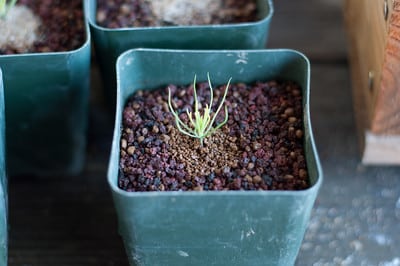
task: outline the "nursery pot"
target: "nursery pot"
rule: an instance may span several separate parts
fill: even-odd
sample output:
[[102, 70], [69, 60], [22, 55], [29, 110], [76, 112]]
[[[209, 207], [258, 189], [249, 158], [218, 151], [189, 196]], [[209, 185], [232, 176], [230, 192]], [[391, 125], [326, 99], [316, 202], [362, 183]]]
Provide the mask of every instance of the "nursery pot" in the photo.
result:
[[7, 182], [6, 178], [5, 155], [5, 125], [4, 102], [4, 98], [3, 83], [2, 72], [0, 68], [0, 265], [7, 265], [7, 234], [8, 236], [7, 229]]
[[257, 0], [257, 7], [259, 20], [254, 22], [231, 24], [188, 26], [148, 27], [139, 27], [112, 29], [102, 27], [96, 24], [97, 0], [86, 0], [88, 4], [88, 8], [86, 13], [93, 38], [96, 55], [105, 84], [105, 93], [109, 99], [112, 99], [112, 104], [114, 107], [115, 93], [115, 63], [118, 56], [123, 52], [129, 49], [136, 48], [158, 48], [181, 49], [259, 49], [264, 48], [268, 37], [270, 23], [273, 12], [272, 0]]
[[[221, 51], [134, 49], [123, 53], [117, 61], [117, 102], [114, 135], [108, 173], [108, 180], [113, 196], [119, 223], [119, 231], [123, 239], [128, 257], [131, 265], [244, 265], [293, 265], [299, 250], [308, 222], [310, 213], [322, 181], [322, 173], [312, 134], [309, 113], [309, 62], [301, 53], [289, 50], [227, 50]], [[206, 80], [206, 72], [212, 73], [214, 84], [224, 84], [232, 76], [232, 82], [250, 82], [275, 79], [296, 81], [303, 89], [304, 135], [304, 144], [310, 184], [309, 189], [296, 191], [259, 191], [131, 192], [122, 191], [118, 186], [120, 143], [122, 110], [129, 96], [139, 89], [143, 90], [156, 88], [170, 84], [190, 84], [196, 73], [199, 80]], [[172, 66], [165, 67], [165, 61]]]
[[25, 54], [0, 55], [0, 66], [3, 70], [5, 93], [7, 125], [6, 129], [8, 158], [7, 164], [10, 175], [27, 174], [45, 175], [58, 174], [77, 174], [83, 166], [86, 143], [86, 132], [88, 116], [88, 105], [90, 70], [90, 38], [88, 25], [86, 27], [86, 39], [82, 46], [75, 50], [63, 52], [35, 53]]

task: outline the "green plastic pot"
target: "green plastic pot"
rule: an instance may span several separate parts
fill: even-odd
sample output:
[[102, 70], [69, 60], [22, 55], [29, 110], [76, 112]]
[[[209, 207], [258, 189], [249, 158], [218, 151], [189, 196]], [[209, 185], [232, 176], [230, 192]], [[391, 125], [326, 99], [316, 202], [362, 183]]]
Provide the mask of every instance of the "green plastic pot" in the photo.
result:
[[90, 35], [88, 25], [86, 31], [86, 39], [83, 45], [75, 50], [64, 52], [38, 53], [7, 55], [0, 55], [0, 66], [3, 70], [7, 122], [6, 131], [8, 157], [7, 162], [9, 175], [29, 174], [40, 175], [66, 174], [77, 174], [83, 167], [86, 144], [86, 134], [88, 115], [89, 88], [90, 74]]
[[219, 25], [189, 26], [145, 27], [127, 28], [111, 29], [102, 27], [96, 24], [97, 0], [86, 0], [88, 4], [88, 8], [86, 13], [92, 34], [95, 51], [105, 85], [105, 93], [114, 107], [115, 101], [115, 87], [116, 82], [115, 77], [115, 63], [118, 56], [126, 50], [134, 48], [156, 48], [179, 49], [260, 49], [264, 48], [268, 37], [270, 23], [273, 13], [273, 9], [272, 0], [257, 0], [257, 7], [259, 11], [259, 20], [255, 22]]
[[6, 177], [5, 156], [5, 125], [4, 102], [4, 96], [3, 85], [2, 72], [0, 68], [0, 265], [7, 265], [7, 244], [8, 240], [7, 235], [8, 235], [7, 230], [7, 183]]
[[[113, 196], [119, 223], [119, 231], [123, 239], [128, 257], [131, 265], [175, 265], [253, 265], [293, 265], [299, 250], [308, 222], [311, 210], [322, 182], [322, 173], [311, 130], [309, 107], [309, 89], [310, 67], [307, 58], [293, 50], [228, 50], [220, 51], [136, 49], [127, 51], [120, 56], [117, 62], [117, 102], [114, 134], [108, 172], [108, 180]], [[199, 81], [206, 80], [206, 72], [212, 73], [214, 86], [225, 83], [232, 76], [232, 82], [252, 82], [258, 80], [283, 79], [297, 82], [302, 86], [304, 111], [305, 151], [311, 187], [301, 191], [214, 191], [192, 192], [125, 192], [118, 187], [121, 120], [123, 107], [130, 95], [139, 89], [152, 89], [169, 84], [190, 84], [196, 72]], [[170, 67], [164, 67], [167, 61]]]

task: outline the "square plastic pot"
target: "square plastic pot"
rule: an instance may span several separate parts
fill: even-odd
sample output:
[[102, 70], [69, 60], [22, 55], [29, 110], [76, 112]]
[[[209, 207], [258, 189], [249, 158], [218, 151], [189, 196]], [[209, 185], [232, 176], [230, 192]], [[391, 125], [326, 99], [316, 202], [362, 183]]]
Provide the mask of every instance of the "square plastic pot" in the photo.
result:
[[7, 249], [8, 243], [7, 216], [8, 218], [7, 209], [7, 181], [6, 177], [5, 154], [5, 125], [4, 102], [4, 96], [3, 85], [2, 72], [0, 68], [0, 265], [7, 265]]
[[261, 49], [265, 47], [269, 32], [269, 28], [273, 12], [272, 0], [257, 0], [257, 8], [259, 11], [259, 21], [246, 23], [191, 26], [146, 27], [139, 27], [112, 29], [102, 27], [96, 24], [97, 0], [87, 0], [88, 6], [86, 15], [90, 26], [97, 58], [105, 85], [105, 94], [114, 106], [116, 92], [115, 67], [116, 60], [119, 55], [129, 49], [136, 48], [156, 48], [179, 49]]
[[90, 35], [88, 26], [86, 26], [86, 39], [82, 46], [75, 50], [64, 52], [36, 53], [8, 55], [0, 55], [0, 66], [3, 71], [7, 123], [6, 128], [6, 139], [8, 155], [7, 162], [8, 170], [10, 175], [28, 174], [40, 175], [67, 174], [76, 174], [82, 169], [85, 155], [88, 112], [90, 73]]
[[[322, 173], [312, 134], [309, 111], [309, 87], [310, 69], [308, 60], [300, 53], [290, 50], [265, 50], [213, 51], [138, 49], [128, 51], [121, 55], [117, 62], [117, 102], [114, 134], [108, 172], [108, 180], [113, 196], [119, 223], [119, 231], [123, 239], [128, 257], [131, 265], [254, 265], [293, 265], [299, 250], [308, 223], [311, 210], [322, 182]], [[304, 146], [311, 187], [300, 191], [214, 191], [192, 192], [125, 192], [118, 187], [121, 121], [123, 108], [129, 96], [139, 89], [152, 89], [169, 84], [190, 84], [196, 72], [199, 81], [206, 80], [206, 72], [212, 73], [214, 85], [222, 84], [232, 76], [232, 82], [252, 82], [258, 80], [284, 79], [294, 81], [301, 85], [303, 91], [304, 133]], [[165, 62], [169, 62], [170, 67], [165, 67]]]

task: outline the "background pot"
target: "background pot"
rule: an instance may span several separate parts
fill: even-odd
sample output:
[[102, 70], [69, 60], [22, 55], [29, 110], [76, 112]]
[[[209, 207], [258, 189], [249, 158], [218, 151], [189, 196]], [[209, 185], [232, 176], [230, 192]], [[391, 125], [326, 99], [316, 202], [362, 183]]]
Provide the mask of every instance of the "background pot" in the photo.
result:
[[7, 230], [7, 183], [6, 177], [5, 156], [5, 125], [4, 102], [4, 96], [3, 87], [2, 72], [0, 68], [0, 265], [7, 265], [7, 244], [8, 240], [7, 235], [8, 235]]
[[[108, 173], [108, 181], [112, 191], [119, 222], [119, 230], [124, 242], [131, 265], [293, 265], [302, 241], [313, 205], [322, 181], [322, 173], [311, 130], [309, 111], [309, 62], [305, 57], [297, 52], [288, 50], [263, 50], [211, 51], [139, 49], [128, 51], [120, 56], [117, 63], [117, 103], [114, 135]], [[127, 98], [138, 89], [150, 89], [169, 84], [190, 84], [196, 72], [199, 81], [206, 80], [206, 72], [212, 73], [214, 86], [225, 83], [232, 75], [233, 81], [250, 82], [258, 80], [283, 79], [296, 81], [303, 89], [304, 122], [306, 159], [311, 185], [310, 189], [299, 191], [254, 191], [182, 192], [125, 192], [118, 188], [120, 131], [122, 110]], [[164, 62], [173, 62], [173, 66], [166, 68]]]
[[144, 27], [130, 28], [110, 29], [102, 27], [96, 24], [97, 0], [86, 0], [88, 4], [88, 8], [86, 13], [92, 34], [97, 58], [105, 85], [105, 93], [108, 99], [112, 99], [112, 104], [114, 107], [115, 93], [115, 63], [118, 56], [123, 52], [129, 49], [142, 47], [147, 48], [193, 49], [259, 49], [264, 48], [268, 37], [270, 23], [273, 12], [272, 0], [257, 0], [257, 8], [259, 11], [259, 21], [246, 23], [219, 25], [185, 26], [155, 27]]
[[73, 51], [7, 55], [0, 55], [0, 66], [3, 70], [7, 124], [6, 131], [8, 157], [7, 162], [8, 170], [10, 175], [21, 174], [35, 174], [39, 175], [62, 174], [74, 174], [80, 171], [83, 166], [86, 143], [86, 132], [88, 116], [88, 103], [90, 72], [90, 33], [87, 25], [86, 30], [86, 40], [81, 47]]

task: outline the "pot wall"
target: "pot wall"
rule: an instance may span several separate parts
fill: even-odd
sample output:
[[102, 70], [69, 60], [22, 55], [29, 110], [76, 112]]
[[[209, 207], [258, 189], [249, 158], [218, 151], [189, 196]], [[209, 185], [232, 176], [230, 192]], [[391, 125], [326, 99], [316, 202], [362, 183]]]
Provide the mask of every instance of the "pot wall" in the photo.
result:
[[[309, 62], [304, 56], [294, 51], [279, 50], [199, 51], [138, 49], [128, 51], [121, 55], [117, 63], [117, 103], [114, 136], [108, 172], [108, 181], [112, 191], [119, 222], [119, 231], [124, 241], [130, 265], [293, 265], [300, 247], [314, 202], [322, 181], [322, 174], [312, 135], [309, 113]], [[206, 72], [211, 73], [215, 85], [222, 84], [232, 76], [233, 81], [250, 82], [258, 80], [286, 79], [298, 82], [303, 89], [304, 124], [306, 157], [312, 187], [302, 191], [288, 191], [162, 192], [141, 192], [129, 193], [118, 188], [117, 183], [119, 171], [119, 146], [122, 109], [128, 97], [138, 89], [150, 89], [169, 84], [187, 84], [192, 82], [193, 77], [196, 73], [199, 80], [206, 80]], [[165, 67], [165, 62], [175, 67]]]
[[4, 96], [3, 87], [2, 72], [0, 68], [0, 265], [7, 265], [7, 246], [8, 242], [7, 221], [8, 214], [7, 213], [7, 182], [6, 178], [5, 155], [5, 125], [4, 102]]
[[88, 7], [86, 14], [92, 34], [96, 55], [105, 84], [105, 92], [108, 99], [112, 99], [112, 106], [114, 106], [116, 85], [115, 75], [115, 63], [118, 56], [122, 53], [129, 49], [136, 48], [158, 48], [181, 49], [259, 49], [264, 48], [268, 37], [270, 23], [273, 13], [273, 9], [272, 0], [258, 0], [257, 4], [260, 20], [256, 22], [220, 25], [190, 26], [154, 27], [123, 28], [121, 29], [107, 29], [96, 24], [97, 0], [86, 0]]
[[63, 52], [25, 54], [9, 55], [0, 55], [0, 66], [3, 70], [3, 77], [4, 81], [7, 124], [6, 128], [8, 157], [7, 164], [10, 175], [27, 174], [45, 175], [58, 174], [77, 174], [83, 166], [86, 143], [86, 131], [88, 116], [88, 103], [90, 72], [90, 38], [88, 26], [86, 26], [86, 40], [82, 47], [73, 51]]

